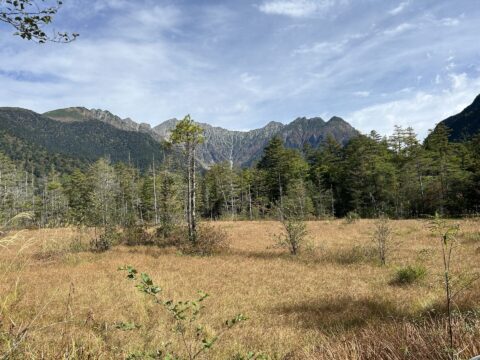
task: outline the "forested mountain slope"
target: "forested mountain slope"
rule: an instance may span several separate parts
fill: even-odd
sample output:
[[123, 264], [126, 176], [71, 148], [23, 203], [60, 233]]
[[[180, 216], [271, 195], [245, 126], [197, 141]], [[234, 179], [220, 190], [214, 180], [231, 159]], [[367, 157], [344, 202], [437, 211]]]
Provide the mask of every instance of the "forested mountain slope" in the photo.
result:
[[29, 160], [33, 157], [38, 157], [33, 163], [45, 162], [45, 166], [53, 165], [60, 166], [60, 170], [68, 170], [75, 166], [80, 166], [93, 162], [102, 157], [108, 157], [113, 162], [126, 162], [130, 161], [136, 166], [145, 170], [151, 163], [154, 155], [156, 159], [163, 159], [163, 153], [160, 143], [150, 135], [142, 132], [122, 130], [103, 121], [92, 119], [81, 121], [57, 121], [29, 110], [14, 108], [0, 108], [0, 132], [2, 139], [0, 146], [0, 150], [8, 154], [11, 158], [19, 160]]
[[471, 138], [480, 132], [480, 94], [475, 99], [473, 103], [466, 108], [461, 112], [446, 119], [439, 123], [444, 125], [451, 130], [449, 136], [449, 140], [454, 141], [463, 141]]

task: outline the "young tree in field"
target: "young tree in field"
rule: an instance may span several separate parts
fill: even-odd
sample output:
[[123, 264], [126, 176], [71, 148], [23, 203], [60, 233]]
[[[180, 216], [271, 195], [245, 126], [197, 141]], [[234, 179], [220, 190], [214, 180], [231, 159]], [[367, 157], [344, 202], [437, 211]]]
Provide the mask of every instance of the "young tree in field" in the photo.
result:
[[[307, 229], [307, 225], [304, 219], [305, 215], [305, 205], [301, 195], [296, 185], [290, 188], [291, 193], [287, 195], [283, 208], [277, 209], [282, 213], [280, 216], [280, 220], [283, 227], [284, 233], [277, 237], [277, 245], [286, 248], [290, 251], [291, 255], [298, 255], [306, 245], [308, 233]], [[299, 190], [302, 192], [305, 190]]]
[[203, 142], [203, 129], [193, 121], [188, 114], [183, 120], [178, 123], [173, 131], [172, 131], [170, 139], [173, 144], [179, 144], [183, 146], [186, 155], [187, 161], [186, 173], [187, 177], [187, 218], [189, 239], [194, 245], [196, 242], [197, 233], [196, 218], [196, 158], [195, 160], [197, 146]]
[[59, 10], [62, 4], [62, 0], [0, 0], [0, 22], [4, 22], [14, 28], [15, 33], [13, 34], [27, 40], [32, 40], [40, 43], [44, 43], [48, 41], [67, 43], [76, 39], [79, 35], [75, 33], [71, 34], [63, 32], [55, 32], [50, 35], [46, 32], [45, 27], [52, 23], [54, 17]]
[[373, 236], [377, 249], [379, 260], [382, 266], [386, 265], [388, 255], [391, 250], [393, 233], [388, 217], [381, 215], [375, 224], [375, 228]]
[[456, 236], [459, 229], [458, 225], [449, 225], [446, 221], [441, 219], [437, 213], [435, 217], [430, 224], [430, 231], [439, 237], [442, 251], [442, 255], [444, 275], [444, 285], [446, 301], [448, 321], [448, 333], [450, 358], [454, 360], [454, 350], [453, 317], [452, 310], [454, 294], [452, 288], [451, 260], [453, 251], [456, 244]]

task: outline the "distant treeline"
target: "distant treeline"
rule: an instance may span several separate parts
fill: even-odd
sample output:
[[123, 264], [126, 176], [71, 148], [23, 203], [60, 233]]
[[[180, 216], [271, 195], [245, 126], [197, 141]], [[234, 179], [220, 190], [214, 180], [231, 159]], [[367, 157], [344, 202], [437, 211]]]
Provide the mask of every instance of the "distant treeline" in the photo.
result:
[[[448, 128], [439, 125], [423, 143], [419, 142], [412, 128], [397, 127], [390, 138], [380, 137], [376, 132], [355, 137], [343, 148], [331, 137], [318, 150], [306, 147], [301, 151], [286, 148], [280, 138], [271, 139], [258, 163], [249, 168], [239, 169], [227, 163], [217, 164], [199, 174], [197, 197], [198, 211], [202, 217], [212, 219], [265, 219], [278, 217], [280, 213], [288, 211], [304, 218], [342, 217], [351, 214], [363, 217], [375, 217], [382, 213], [393, 218], [415, 218], [440, 213], [447, 216], [460, 216], [480, 212], [480, 134], [466, 142], [454, 143], [448, 141]], [[59, 226], [69, 224], [94, 225], [140, 223], [158, 224], [184, 221], [186, 200], [186, 180], [178, 158], [182, 154], [172, 150], [165, 158], [163, 166], [152, 165], [148, 171], [141, 172], [131, 164], [118, 163], [113, 165], [106, 159], [102, 159], [82, 170], [78, 169], [68, 173], [61, 173], [53, 167], [40, 177], [24, 166], [13, 161], [4, 154], [0, 154], [0, 223], [5, 224], [18, 213], [27, 212], [34, 214], [34, 224], [40, 226]]]

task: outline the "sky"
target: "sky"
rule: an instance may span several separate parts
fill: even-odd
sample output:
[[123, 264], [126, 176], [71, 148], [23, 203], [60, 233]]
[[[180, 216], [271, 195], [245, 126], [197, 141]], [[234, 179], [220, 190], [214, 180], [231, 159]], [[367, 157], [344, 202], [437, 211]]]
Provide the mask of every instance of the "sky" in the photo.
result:
[[181, 118], [188, 113], [197, 121], [236, 130], [246, 130], [261, 127], [271, 121], [287, 123], [300, 116], [329, 118], [338, 115], [366, 134], [373, 129], [384, 135], [391, 134], [394, 125], [412, 126], [422, 139], [441, 120], [462, 110], [480, 93], [480, 4], [477, 0], [171, 0], [66, 0], [55, 19], [55, 29], [81, 33], [80, 37], [71, 44], [37, 44], [12, 36], [13, 30], [0, 23], [0, 106], [24, 107], [39, 112], [73, 106], [104, 109], [122, 117], [155, 125], [173, 117]]

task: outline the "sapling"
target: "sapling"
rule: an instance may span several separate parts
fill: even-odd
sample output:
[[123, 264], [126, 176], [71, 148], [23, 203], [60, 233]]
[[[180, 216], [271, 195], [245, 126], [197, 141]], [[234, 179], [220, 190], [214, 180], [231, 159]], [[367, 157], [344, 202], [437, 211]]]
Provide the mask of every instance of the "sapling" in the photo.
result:
[[435, 214], [435, 218], [430, 223], [430, 231], [438, 236], [442, 250], [443, 270], [445, 296], [445, 300], [447, 308], [447, 318], [448, 340], [450, 348], [449, 350], [450, 358], [454, 360], [454, 353], [453, 340], [454, 336], [453, 329], [453, 315], [452, 310], [454, 298], [463, 291], [469, 288], [479, 278], [478, 274], [454, 291], [452, 284], [452, 271], [451, 273], [453, 251], [458, 243], [457, 235], [460, 228], [458, 224], [451, 224], [442, 218], [437, 214]]
[[303, 218], [301, 210], [294, 204], [291, 206], [279, 207], [279, 218], [284, 230], [282, 235], [276, 235], [276, 246], [286, 248], [289, 250], [292, 255], [297, 255], [306, 245], [308, 234], [307, 225]]
[[292, 255], [297, 255], [301, 250], [305, 243], [306, 238], [308, 233], [307, 231], [306, 224], [303, 220], [296, 218], [291, 218], [287, 219], [285, 218], [281, 221], [284, 228], [285, 233], [277, 237], [277, 242], [278, 246], [288, 248]]
[[[183, 354], [177, 354], [170, 351], [167, 348], [163, 350], [157, 350], [155, 358], [166, 360], [181, 360], [185, 359], [192, 360], [200, 358], [206, 352], [213, 347], [222, 334], [231, 329], [240, 322], [247, 320], [245, 316], [241, 314], [236, 315], [235, 317], [224, 322], [222, 330], [214, 335], [209, 335], [206, 330], [206, 327], [199, 322], [199, 318], [204, 307], [203, 302], [209, 295], [201, 291], [198, 292], [198, 298], [194, 300], [183, 301], [165, 300], [160, 297], [162, 289], [157, 285], [153, 281], [148, 274], [142, 273], [139, 275], [136, 269], [130, 266], [125, 266], [118, 269], [127, 272], [127, 279], [137, 282], [135, 286], [138, 290], [152, 299], [154, 303], [163, 307], [171, 317], [175, 324], [171, 330], [176, 335], [180, 338], [180, 345], [183, 349]], [[119, 323], [116, 328], [127, 331], [132, 331], [140, 326], [133, 323]]]
[[392, 228], [389, 221], [388, 217], [382, 215], [376, 222], [375, 229], [373, 237], [376, 244], [377, 249], [380, 262], [382, 266], [386, 265], [387, 257], [391, 244], [393, 236], [392, 232]]

